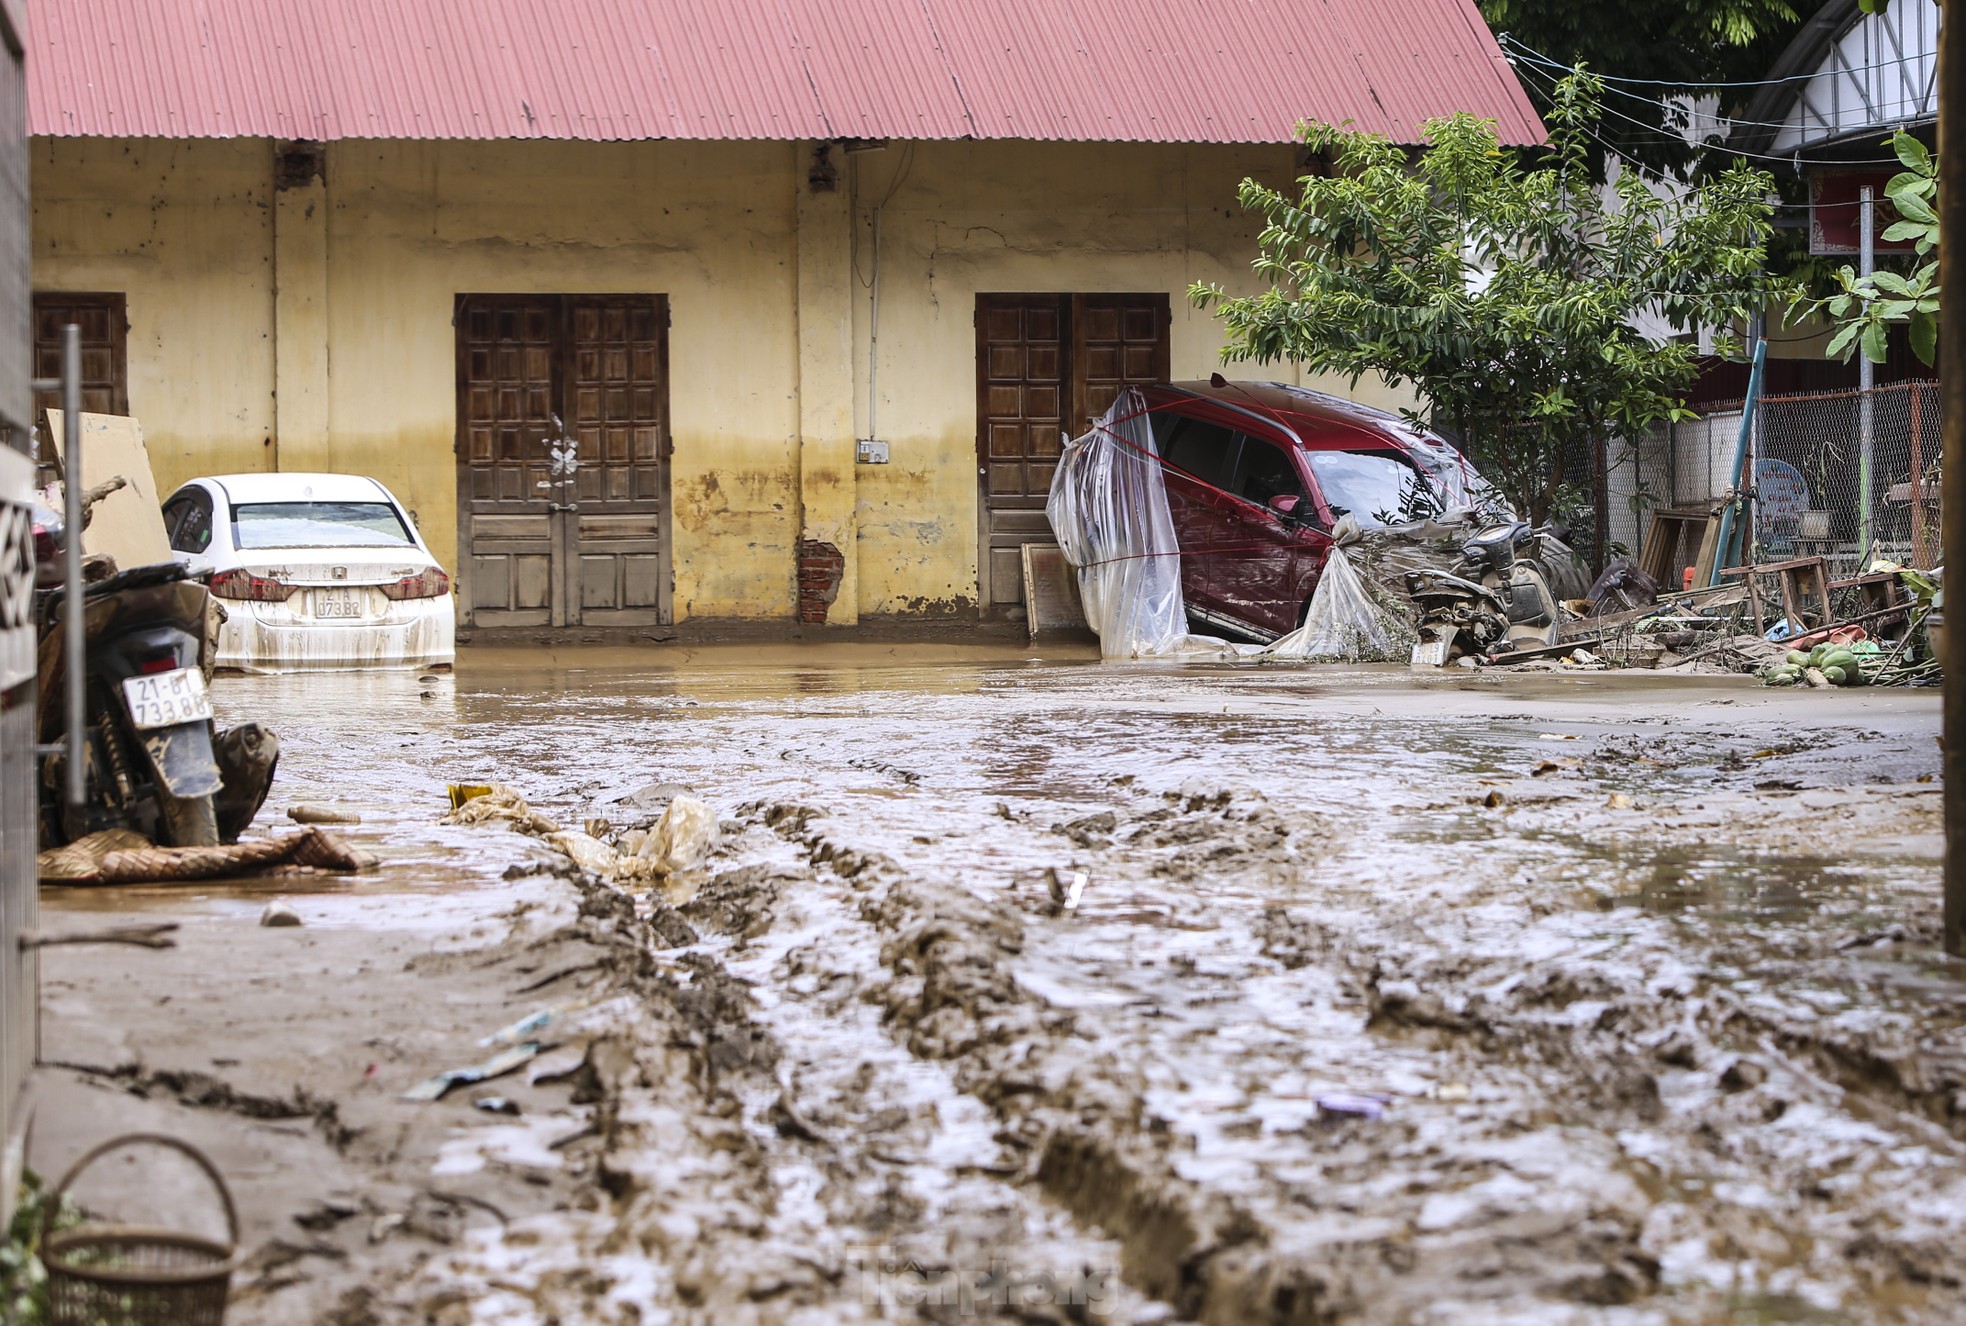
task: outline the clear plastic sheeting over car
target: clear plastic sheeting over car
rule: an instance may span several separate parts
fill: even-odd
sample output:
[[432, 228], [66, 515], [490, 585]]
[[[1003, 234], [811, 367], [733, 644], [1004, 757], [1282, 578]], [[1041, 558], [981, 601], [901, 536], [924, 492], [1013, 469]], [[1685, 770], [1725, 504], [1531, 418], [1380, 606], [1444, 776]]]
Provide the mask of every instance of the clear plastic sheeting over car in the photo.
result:
[[1391, 661], [1405, 658], [1415, 634], [1397, 609], [1381, 604], [1352, 568], [1342, 547], [1333, 547], [1301, 627], [1264, 647], [1190, 633], [1180, 580], [1180, 554], [1146, 402], [1136, 389], [1128, 388], [1088, 433], [1068, 443], [1054, 476], [1045, 511], [1066, 558], [1076, 571], [1087, 623], [1099, 637], [1106, 658], [1287, 659], [1309, 661]]

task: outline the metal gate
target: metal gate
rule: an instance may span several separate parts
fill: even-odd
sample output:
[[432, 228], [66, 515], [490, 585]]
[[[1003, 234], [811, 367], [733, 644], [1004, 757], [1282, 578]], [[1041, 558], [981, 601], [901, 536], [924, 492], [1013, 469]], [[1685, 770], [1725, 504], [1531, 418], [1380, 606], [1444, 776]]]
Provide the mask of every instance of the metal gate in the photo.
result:
[[667, 300], [659, 295], [463, 295], [456, 307], [458, 366], [459, 596], [464, 625], [557, 627], [658, 624], [670, 620], [670, 581], [667, 550], [668, 485]]
[[985, 617], [1012, 613], [1023, 601], [1022, 544], [1055, 542], [1043, 511], [1064, 433], [1079, 434], [1108, 408], [1122, 386], [1164, 381], [1169, 373], [1169, 300], [1165, 294], [985, 294], [977, 296], [978, 374], [978, 465], [980, 492], [979, 602]]

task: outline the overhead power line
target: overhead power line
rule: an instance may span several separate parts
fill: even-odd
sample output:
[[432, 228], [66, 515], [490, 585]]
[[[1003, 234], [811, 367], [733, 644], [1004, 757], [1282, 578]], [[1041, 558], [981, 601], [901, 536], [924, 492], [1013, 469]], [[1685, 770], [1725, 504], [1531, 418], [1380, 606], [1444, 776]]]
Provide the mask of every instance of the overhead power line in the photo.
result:
[[[1626, 122], [1648, 133], [1656, 135], [1661, 141], [1677, 144], [1690, 151], [1709, 150], [1752, 159], [1792, 165], [1795, 154], [1773, 154], [1754, 152], [1717, 143], [1689, 140], [1684, 135], [1637, 118], [1609, 106], [1601, 106], [1597, 107], [1600, 113]], [[1898, 158], [1891, 157], [1839, 159], [1838, 165], [1895, 164]], [[1560, 79], [1545, 70], [1524, 68], [1521, 72], [1544, 79], [1552, 93]], [[1575, 72], [1568, 66], [1558, 65], [1554, 68]], [[1598, 141], [1616, 150], [1615, 146], [1598, 137]]]
[[[1591, 71], [1592, 75], [1609, 84], [1658, 87], [1688, 91], [1783, 86], [1793, 83], [1806, 82], [1822, 75], [1817, 71], [1773, 79], [1704, 83], [1687, 83], [1676, 81], [1615, 76]], [[1564, 64], [1504, 33], [1498, 39], [1502, 45], [1537, 63], [1570, 73], [1576, 72], [1574, 66]], [[1859, 73], [1934, 58], [1921, 52], [1861, 66], [1851, 66], [1838, 72]]]

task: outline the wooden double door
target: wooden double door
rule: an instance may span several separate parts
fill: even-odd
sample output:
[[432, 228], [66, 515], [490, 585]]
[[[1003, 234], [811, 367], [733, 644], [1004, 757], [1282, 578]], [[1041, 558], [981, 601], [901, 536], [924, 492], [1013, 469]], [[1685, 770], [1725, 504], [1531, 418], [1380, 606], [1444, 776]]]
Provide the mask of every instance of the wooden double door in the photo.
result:
[[669, 432], [667, 376], [668, 303], [663, 295], [472, 295], [459, 295], [455, 313], [458, 369], [459, 600], [461, 624], [481, 626], [633, 626], [668, 622], [671, 614], [667, 532]]
[[1166, 294], [1022, 294], [978, 294], [975, 318], [978, 342], [978, 468], [980, 488], [979, 606], [986, 617], [1012, 614], [1023, 602], [1022, 545], [1056, 542], [1043, 512], [1065, 435], [1077, 436], [1105, 412], [1123, 387], [1165, 381], [1169, 372], [1170, 303]]

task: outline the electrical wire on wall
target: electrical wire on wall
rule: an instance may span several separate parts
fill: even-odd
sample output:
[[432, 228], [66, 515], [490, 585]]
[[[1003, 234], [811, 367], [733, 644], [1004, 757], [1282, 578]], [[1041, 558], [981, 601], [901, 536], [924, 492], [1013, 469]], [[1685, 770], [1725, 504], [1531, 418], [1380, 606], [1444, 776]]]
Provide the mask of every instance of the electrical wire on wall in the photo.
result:
[[880, 302], [880, 230], [883, 211], [898, 193], [911, 172], [915, 160], [916, 144], [910, 141], [902, 149], [894, 175], [880, 201], [872, 207], [869, 218], [870, 254], [868, 275], [862, 278], [859, 257], [859, 208], [860, 182], [859, 159], [867, 152], [850, 152], [849, 203], [853, 216], [850, 264], [855, 281], [869, 292], [868, 400], [868, 441], [878, 440], [878, 345]]

